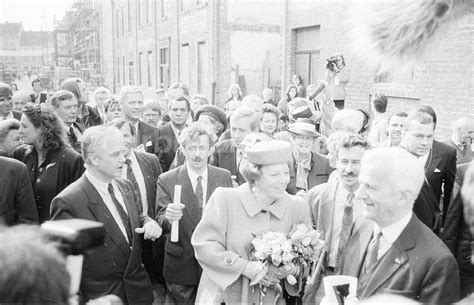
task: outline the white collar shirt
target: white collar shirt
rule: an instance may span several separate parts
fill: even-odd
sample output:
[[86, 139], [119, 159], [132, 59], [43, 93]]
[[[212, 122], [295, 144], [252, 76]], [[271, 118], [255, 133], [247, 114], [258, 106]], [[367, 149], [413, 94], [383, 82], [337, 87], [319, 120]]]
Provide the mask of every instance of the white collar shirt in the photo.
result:
[[[133, 150], [128, 158], [131, 162], [131, 167], [139, 188], [142, 205], [143, 215], [147, 215], [148, 211], [148, 204], [146, 188], [145, 179], [140, 166], [137, 159], [134, 151]], [[127, 179], [127, 172], [128, 166], [126, 163], [122, 170], [122, 178]]]
[[197, 173], [188, 166], [186, 166], [187, 168], [188, 176], [191, 182], [193, 188], [193, 192], [196, 193], [196, 189], [198, 181], [198, 177], [202, 175], [201, 185], [202, 183], [203, 193], [203, 212], [206, 204], [207, 193], [208, 173], [208, 167], [206, 166], [204, 171], [201, 175]]
[[425, 167], [428, 157], [430, 153], [426, 153], [428, 154], [418, 157], [419, 162], [422, 164], [423, 168]]
[[174, 126], [174, 125], [171, 121], [170, 125], [174, 134], [176, 139], [179, 140], [180, 135], [182, 130], [181, 130]]
[[[129, 243], [131, 242], [128, 239], [126, 231], [125, 226], [108, 190], [108, 183], [107, 183], [92, 175], [89, 170], [85, 170], [85, 174], [87, 178], [98, 192], [107, 208], [113, 217], [119, 228], [122, 233]], [[127, 208], [125, 204], [124, 205], [124, 200], [122, 195], [114, 180], [112, 183], [113, 188], [115, 197], [122, 206], [125, 212], [128, 214]]]
[[379, 249], [377, 259], [379, 259], [385, 255], [389, 251], [393, 244], [398, 238], [402, 232], [408, 224], [412, 216], [411, 210], [408, 214], [403, 217], [398, 221], [386, 227], [381, 229], [376, 223], [374, 226], [374, 237], [381, 231], [382, 235], [380, 239]]
[[[331, 242], [329, 251], [329, 255], [328, 266], [335, 267], [336, 263], [339, 245], [340, 238], [340, 234], [342, 229], [342, 223], [344, 215], [344, 209], [346, 204], [347, 198], [350, 192], [339, 182], [335, 192], [334, 201], [334, 208], [332, 225]], [[353, 208], [353, 222], [362, 215], [362, 211], [363, 209], [361, 201], [354, 199], [352, 200]]]

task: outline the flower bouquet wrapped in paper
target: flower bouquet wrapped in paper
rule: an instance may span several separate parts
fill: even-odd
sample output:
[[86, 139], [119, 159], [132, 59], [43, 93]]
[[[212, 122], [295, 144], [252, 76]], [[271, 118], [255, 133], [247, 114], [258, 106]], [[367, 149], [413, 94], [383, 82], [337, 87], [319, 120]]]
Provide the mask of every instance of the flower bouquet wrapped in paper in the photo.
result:
[[320, 233], [305, 224], [299, 224], [294, 226], [290, 233], [286, 234], [281, 232], [267, 232], [255, 237], [251, 243], [250, 260], [262, 263], [262, 270], [249, 284], [255, 288], [258, 283], [262, 296], [264, 296], [268, 286], [278, 290], [280, 297], [283, 293], [282, 280], [284, 283], [287, 293], [293, 296], [300, 296], [300, 293], [303, 289], [305, 280], [310, 274], [312, 265], [317, 264], [322, 252], [324, 248], [324, 241], [320, 240]]

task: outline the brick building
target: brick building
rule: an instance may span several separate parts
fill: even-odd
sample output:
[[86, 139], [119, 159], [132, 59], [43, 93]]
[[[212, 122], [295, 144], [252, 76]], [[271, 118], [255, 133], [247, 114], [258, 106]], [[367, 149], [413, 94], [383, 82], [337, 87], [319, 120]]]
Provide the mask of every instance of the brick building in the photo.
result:
[[246, 94], [261, 94], [262, 89], [269, 86], [278, 89], [281, 70], [280, 60], [281, 56], [280, 22], [281, 2], [277, 1], [274, 6], [264, 2], [208, 0], [153, 1], [147, 0], [114, 0], [109, 4], [103, 4], [101, 14], [104, 20], [110, 20], [112, 31], [103, 26], [103, 36], [106, 41], [110, 37], [113, 48], [102, 52], [105, 58], [113, 58], [113, 62], [107, 59], [104, 68], [106, 84], [117, 92], [124, 85], [133, 84], [142, 87], [148, 95], [152, 95], [154, 90], [159, 87], [167, 88], [171, 83], [178, 81], [188, 84], [190, 88], [190, 94], [203, 93], [216, 104], [222, 105], [227, 97], [227, 92], [231, 83], [238, 82]]
[[287, 0], [283, 9], [284, 22], [282, 26], [283, 50], [283, 84], [289, 84], [293, 74], [302, 74], [307, 84], [323, 77], [326, 63], [325, 59], [334, 54], [344, 54], [346, 62], [350, 70], [350, 81], [347, 87], [346, 105], [351, 108], [358, 107], [369, 109], [369, 98], [372, 93], [383, 93], [389, 97], [388, 111], [409, 109], [411, 106], [423, 103], [432, 105], [439, 116], [436, 137], [446, 136], [450, 133], [448, 124], [462, 115], [474, 115], [474, 108], [471, 104], [474, 100], [474, 16], [467, 16], [441, 36], [426, 53], [422, 61], [413, 66], [377, 77], [375, 69], [370, 67], [371, 59], [354, 53], [352, 25], [348, 21], [351, 13], [346, 1], [313, 1]]

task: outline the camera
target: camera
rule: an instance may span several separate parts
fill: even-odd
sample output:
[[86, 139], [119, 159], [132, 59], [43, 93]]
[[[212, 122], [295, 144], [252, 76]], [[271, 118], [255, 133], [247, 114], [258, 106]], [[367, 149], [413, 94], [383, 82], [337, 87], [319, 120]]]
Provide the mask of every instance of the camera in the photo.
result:
[[65, 220], [50, 221], [46, 222], [41, 225], [41, 231], [51, 240], [59, 243], [59, 249], [66, 255], [77, 255], [82, 254], [89, 249], [100, 245], [104, 242], [105, 230], [103, 223], [80, 219], [69, 219]]
[[337, 61], [341, 58], [338, 56], [332, 56], [327, 59], [326, 58], [327, 63], [326, 67], [329, 71], [334, 72], [339, 72], [339, 68], [337, 66]]

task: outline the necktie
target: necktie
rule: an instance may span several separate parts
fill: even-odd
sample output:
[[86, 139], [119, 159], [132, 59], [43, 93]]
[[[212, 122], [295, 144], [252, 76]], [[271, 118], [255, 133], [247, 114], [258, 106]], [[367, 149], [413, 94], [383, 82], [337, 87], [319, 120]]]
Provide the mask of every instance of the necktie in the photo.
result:
[[71, 124], [71, 127], [69, 129], [69, 135], [73, 143], [77, 141], [77, 138], [74, 131], [74, 128]]
[[135, 147], [139, 146], [141, 143], [140, 138], [138, 133], [138, 129], [134, 126], [136, 125], [131, 125], [131, 127], [133, 131], [133, 133], [135, 137]]
[[115, 205], [125, 228], [129, 243], [132, 244], [132, 231], [130, 222], [129, 218], [124, 209], [115, 196], [112, 184], [110, 183], [108, 186], [108, 190], [111, 196], [112, 200]]
[[137, 198], [137, 209], [139, 213], [140, 216], [143, 212], [141, 195], [139, 186], [135, 176], [133, 172], [130, 159], [126, 159], [125, 163], [127, 164], [127, 179], [132, 183], [133, 189]]
[[344, 212], [342, 222], [341, 231], [339, 237], [339, 242], [336, 261], [336, 270], [339, 268], [342, 260], [342, 253], [346, 246], [349, 239], [350, 232], [353, 222], [353, 202], [354, 194], [352, 192], [348, 194], [344, 208]]
[[203, 191], [202, 180], [202, 176], [198, 176], [197, 181], [196, 189], [195, 194], [196, 197], [200, 208], [203, 209]]
[[366, 273], [377, 263], [378, 259], [378, 254], [380, 243], [380, 239], [382, 235], [382, 231], [379, 231], [375, 237], [374, 235], [374, 237], [369, 244], [366, 256], [365, 263], [365, 271]]

